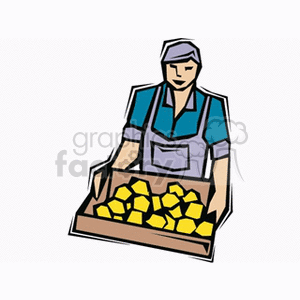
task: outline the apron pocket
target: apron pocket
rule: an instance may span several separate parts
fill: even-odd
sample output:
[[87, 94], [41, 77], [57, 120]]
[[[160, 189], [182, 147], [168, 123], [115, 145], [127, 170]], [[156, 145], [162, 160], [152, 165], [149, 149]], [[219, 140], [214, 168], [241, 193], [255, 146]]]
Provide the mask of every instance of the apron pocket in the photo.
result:
[[151, 141], [151, 160], [152, 165], [161, 168], [172, 171], [181, 171], [190, 169], [189, 156], [189, 145], [165, 145]]

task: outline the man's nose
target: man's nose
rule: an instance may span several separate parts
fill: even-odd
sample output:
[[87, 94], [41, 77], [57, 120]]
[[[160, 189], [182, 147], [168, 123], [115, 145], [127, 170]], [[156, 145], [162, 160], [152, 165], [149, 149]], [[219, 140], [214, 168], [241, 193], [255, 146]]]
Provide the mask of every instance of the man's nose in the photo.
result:
[[176, 71], [177, 78], [178, 77], [182, 77], [184, 70], [184, 68], [180, 66], [177, 66]]

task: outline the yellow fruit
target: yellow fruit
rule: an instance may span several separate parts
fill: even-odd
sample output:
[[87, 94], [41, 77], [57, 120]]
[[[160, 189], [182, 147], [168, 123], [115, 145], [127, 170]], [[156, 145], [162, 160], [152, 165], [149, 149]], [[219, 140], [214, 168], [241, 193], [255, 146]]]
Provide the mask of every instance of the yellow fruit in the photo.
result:
[[108, 203], [108, 205], [113, 212], [117, 214], [121, 214], [125, 213], [125, 211], [124, 206], [122, 202], [117, 200], [112, 200], [112, 201]]
[[181, 218], [178, 222], [177, 228], [176, 229], [178, 232], [190, 234], [196, 229], [196, 226], [193, 220], [186, 218], [182, 219]]
[[162, 198], [162, 202], [164, 207], [171, 208], [175, 205], [180, 202], [180, 201], [176, 195], [168, 193], [166, 193]]
[[170, 214], [175, 218], [180, 218], [182, 215], [181, 210], [179, 204], [177, 207], [172, 210], [169, 210]]
[[153, 214], [148, 221], [146, 221], [147, 223], [153, 227], [160, 228], [164, 228], [162, 227], [166, 224], [166, 220], [161, 216]]
[[109, 211], [108, 207], [105, 206], [105, 205], [101, 205], [96, 209], [98, 216], [107, 218], [111, 218], [111, 215]]
[[212, 235], [213, 225], [214, 224], [205, 221], [203, 222], [197, 227], [196, 232], [197, 233], [202, 236], [210, 236]]
[[173, 231], [175, 227], [175, 220], [170, 217], [167, 215], [165, 215], [165, 216], [167, 220], [167, 225], [163, 228], [167, 230], [171, 230]]
[[159, 196], [152, 196], [153, 210], [156, 211], [160, 209], [161, 209], [161, 205], [160, 198]]
[[199, 219], [201, 216], [202, 211], [203, 207], [203, 205], [202, 204], [194, 203], [190, 203], [188, 208], [185, 214], [188, 217], [195, 219]]
[[182, 188], [177, 184], [171, 184], [173, 185], [169, 185], [169, 193], [173, 193], [177, 194], [178, 197], [180, 197], [184, 196], [184, 192]]
[[126, 186], [122, 186], [124, 187], [119, 187], [115, 195], [116, 198], [120, 199], [125, 201], [126, 200], [130, 197], [132, 193], [130, 191]]
[[139, 180], [136, 182], [131, 186], [135, 193], [138, 194], [142, 195], [149, 196], [149, 193], [147, 185], [145, 181]]
[[183, 198], [184, 202], [186, 202], [186, 203], [195, 201], [199, 200], [196, 195], [195, 192], [191, 191], [184, 197]]
[[136, 211], [132, 211], [129, 216], [127, 220], [127, 222], [138, 224], [140, 224], [141, 226], [142, 222], [142, 212]]
[[148, 212], [147, 211], [149, 207], [150, 203], [145, 196], [138, 196], [140, 197], [135, 197], [134, 200], [134, 209], [144, 212]]
[[[95, 212], [97, 216], [140, 225], [147, 223], [154, 228], [159, 228], [180, 233], [189, 234], [196, 232], [199, 236], [208, 237], [212, 235], [214, 224], [205, 221], [198, 225], [203, 214], [204, 207], [201, 203], [200, 194], [195, 190], [191, 189], [187, 192], [179, 183], [173, 182], [168, 184], [166, 193], [159, 195], [152, 194], [148, 181], [132, 178], [128, 185], [123, 184], [115, 189], [115, 195], [104, 203], [97, 204]], [[183, 200], [186, 204], [184, 208], [180, 207]], [[165, 215], [161, 215], [158, 211], [164, 211]], [[183, 217], [181, 208], [186, 212]], [[149, 215], [151, 216], [146, 222], [145, 219]], [[135, 183], [130, 183], [135, 181]]]

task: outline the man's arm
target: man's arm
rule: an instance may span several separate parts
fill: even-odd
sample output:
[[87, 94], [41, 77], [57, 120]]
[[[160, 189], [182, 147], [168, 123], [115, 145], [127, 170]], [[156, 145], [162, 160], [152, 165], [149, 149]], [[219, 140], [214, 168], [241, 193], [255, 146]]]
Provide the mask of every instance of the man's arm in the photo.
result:
[[[138, 142], [127, 141], [125, 140], [119, 147], [118, 151], [117, 152], [117, 156], [113, 159], [111, 168], [125, 169], [130, 165], [136, 161], [138, 157], [140, 143]], [[97, 199], [99, 195], [100, 184], [102, 176], [102, 171], [94, 176], [93, 182], [95, 198]]]
[[115, 160], [112, 166], [112, 168], [125, 169], [136, 160], [138, 156], [140, 143], [138, 142], [127, 141], [125, 140], [118, 152], [118, 155]]
[[223, 212], [226, 207], [226, 199], [228, 184], [228, 168], [229, 158], [227, 157], [222, 159], [217, 160], [214, 162], [213, 171], [213, 176], [215, 184], [215, 188], [216, 190], [214, 195], [211, 200], [210, 205], [209, 203], [208, 213], [215, 211], [216, 211], [216, 222], [218, 222]]

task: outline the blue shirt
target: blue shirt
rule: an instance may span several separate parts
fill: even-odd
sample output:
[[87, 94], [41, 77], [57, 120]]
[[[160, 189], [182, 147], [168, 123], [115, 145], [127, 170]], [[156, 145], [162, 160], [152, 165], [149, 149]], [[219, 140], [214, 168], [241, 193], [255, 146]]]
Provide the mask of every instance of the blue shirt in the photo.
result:
[[[159, 105], [154, 122], [153, 129], [164, 136], [168, 139], [175, 139], [186, 138], [197, 134], [199, 121], [200, 123], [201, 114], [206, 94], [198, 89], [193, 90], [185, 106], [177, 117], [174, 119], [174, 102], [171, 89], [164, 83]], [[212, 96], [204, 138], [209, 145], [217, 143], [221, 141], [229, 139], [226, 118], [224, 101], [223, 100]], [[157, 87], [147, 88], [136, 91], [133, 100], [128, 118], [128, 123], [138, 129], [143, 130], [149, 109], [151, 109], [151, 103]]]

